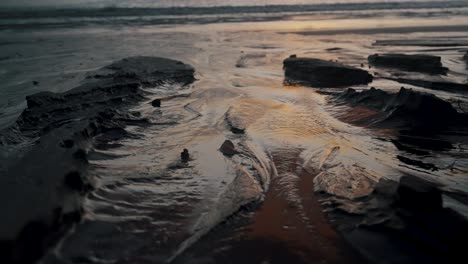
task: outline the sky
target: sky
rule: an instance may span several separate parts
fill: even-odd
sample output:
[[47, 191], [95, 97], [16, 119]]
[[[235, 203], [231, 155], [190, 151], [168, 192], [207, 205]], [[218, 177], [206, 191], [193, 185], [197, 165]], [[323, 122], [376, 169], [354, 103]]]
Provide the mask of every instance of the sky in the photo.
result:
[[0, 6], [49, 6], [63, 7], [70, 6], [93, 7], [104, 7], [108, 6], [129, 7], [156, 7], [179, 6], [211, 6], [215, 5], [219, 6], [228, 5], [257, 5], [280, 4], [311, 4], [334, 3], [376, 2], [428, 1], [427, 2], [438, 0], [0, 0]]

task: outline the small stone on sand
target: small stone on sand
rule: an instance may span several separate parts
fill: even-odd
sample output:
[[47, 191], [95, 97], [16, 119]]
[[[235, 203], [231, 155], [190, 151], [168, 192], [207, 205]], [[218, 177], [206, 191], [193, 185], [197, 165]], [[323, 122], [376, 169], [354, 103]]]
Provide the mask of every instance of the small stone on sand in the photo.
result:
[[182, 153], [181, 151], [181, 161], [185, 163], [189, 161], [190, 157], [189, 153], [187, 149], [184, 149]]
[[151, 103], [153, 107], [161, 107], [161, 99], [156, 99], [151, 102]]
[[223, 154], [224, 155], [228, 157], [231, 157], [238, 153], [236, 149], [235, 150], [235, 146], [232, 141], [228, 140], [225, 140], [223, 144], [221, 145], [220, 150]]

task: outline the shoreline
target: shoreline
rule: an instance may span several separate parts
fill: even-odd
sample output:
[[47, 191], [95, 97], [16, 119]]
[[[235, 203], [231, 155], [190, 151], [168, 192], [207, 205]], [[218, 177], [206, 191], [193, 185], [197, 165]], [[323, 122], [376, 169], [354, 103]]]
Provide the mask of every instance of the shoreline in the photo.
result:
[[[226, 24], [233, 23], [238, 25], [244, 23], [257, 24], [262, 22], [267, 23], [278, 21], [284, 22], [291, 21], [300, 25], [305, 21], [318, 23], [320, 29], [320, 21], [327, 20], [372, 20], [381, 22], [393, 17], [402, 23], [394, 23], [398, 26], [404, 24], [410, 25], [413, 23], [405, 23], [401, 20], [425, 21], [440, 19], [428, 26], [447, 24], [447, 16], [452, 22], [456, 17], [460, 20], [458, 25], [465, 25], [468, 12], [468, 4], [448, 6], [442, 2], [443, 9], [437, 6], [425, 8], [411, 5], [394, 8], [391, 3], [387, 8], [377, 9], [368, 9], [365, 4], [361, 7], [340, 10], [332, 7], [314, 11], [308, 11], [296, 5], [289, 6], [239, 7], [235, 6], [226, 8], [222, 7], [194, 8], [128, 8], [68, 9], [45, 9], [38, 12], [27, 9], [23, 10], [0, 12], [0, 30], [4, 31], [37, 30], [51, 30], [77, 28], [105, 27], [109, 28], [122, 27], [159, 27]], [[366, 23], [370, 26], [381, 23]], [[388, 19], [382, 20], [382, 15]]]

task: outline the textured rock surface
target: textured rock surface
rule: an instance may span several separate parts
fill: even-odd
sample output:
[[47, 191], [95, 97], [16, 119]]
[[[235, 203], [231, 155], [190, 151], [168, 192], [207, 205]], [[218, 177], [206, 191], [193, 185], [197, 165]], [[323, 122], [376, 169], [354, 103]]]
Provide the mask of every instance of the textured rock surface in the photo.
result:
[[442, 74], [446, 73], [448, 69], [442, 66], [441, 58], [437, 56], [427, 55], [414, 55], [398, 54], [375, 54], [368, 57], [369, 64], [375, 66], [381, 67], [394, 68], [409, 71], [428, 73], [435, 74]]
[[336, 226], [343, 231], [343, 235], [365, 256], [372, 262], [379, 263], [428, 263], [455, 262], [459, 258], [464, 256], [464, 246], [468, 232], [468, 226], [465, 218], [449, 208], [444, 208], [442, 203], [443, 197], [439, 185], [411, 175], [403, 175], [399, 182], [388, 180], [381, 180], [375, 187], [374, 191], [366, 197], [361, 197], [359, 203], [360, 210], [348, 213], [343, 211], [343, 206], [337, 207], [329, 206], [330, 216]]
[[371, 82], [373, 78], [367, 71], [345, 65], [340, 63], [327, 61], [313, 58], [304, 58], [292, 56], [284, 60], [283, 65], [286, 79], [290, 82], [302, 82], [317, 87], [343, 87], [352, 85], [367, 84]]
[[412, 85], [421, 87], [429, 89], [436, 90], [445, 91], [455, 93], [468, 93], [468, 84], [459, 83], [447, 81], [436, 81], [426, 80], [414, 79], [398, 77], [399, 78], [388, 78], [388, 79], [396, 81], [400, 83]]
[[444, 129], [450, 126], [466, 126], [467, 116], [458, 112], [451, 104], [431, 94], [417, 92], [410, 89], [401, 88], [398, 93], [392, 94], [372, 87], [371, 89], [358, 92], [351, 88], [337, 96], [337, 100], [346, 102], [356, 106], [364, 106], [376, 110], [378, 113], [374, 120], [374, 125], [392, 125], [397, 127], [414, 128], [428, 128], [438, 130]]

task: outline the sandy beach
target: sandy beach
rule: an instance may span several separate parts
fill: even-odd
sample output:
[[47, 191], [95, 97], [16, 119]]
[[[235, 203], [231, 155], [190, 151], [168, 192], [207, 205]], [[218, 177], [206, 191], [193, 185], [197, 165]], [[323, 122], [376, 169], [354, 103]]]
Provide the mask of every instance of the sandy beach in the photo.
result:
[[[452, 261], [464, 254], [459, 245], [466, 243], [468, 207], [468, 99], [467, 94], [468, 6], [459, 5], [452, 7], [432, 7], [301, 13], [297, 9], [259, 14], [247, 10], [243, 16], [236, 13], [193, 15], [184, 24], [177, 15], [154, 19], [113, 18], [104, 22], [97, 19], [57, 21], [36, 16], [25, 21], [0, 15], [0, 176], [2, 215], [0, 222], [1, 255], [10, 263], [105, 263], [439, 263], [443, 260]], [[392, 58], [377, 61], [368, 57], [375, 54], [406, 55], [397, 61], [409, 60], [407, 67], [392, 64]], [[365, 72], [364, 81], [347, 78], [345, 85], [340, 85], [346, 70]], [[315, 78], [312, 69], [316, 63], [303, 58], [319, 59], [327, 70]], [[188, 150], [191, 158], [180, 161], [183, 148]], [[220, 148], [227, 139], [232, 143], [232, 149]], [[288, 58], [299, 64], [286, 64]]]

